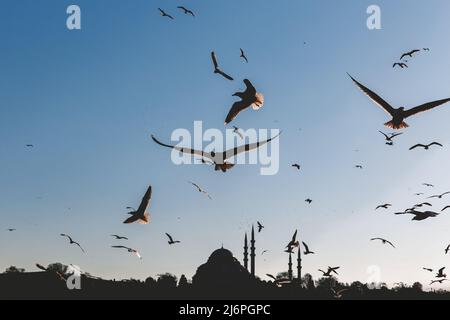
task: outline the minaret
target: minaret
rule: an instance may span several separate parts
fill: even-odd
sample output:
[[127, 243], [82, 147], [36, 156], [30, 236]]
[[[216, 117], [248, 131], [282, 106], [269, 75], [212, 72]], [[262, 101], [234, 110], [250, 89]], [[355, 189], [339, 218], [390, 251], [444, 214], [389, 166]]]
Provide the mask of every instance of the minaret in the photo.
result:
[[297, 274], [298, 282], [301, 286], [302, 282], [302, 268], [301, 261], [302, 263], [301, 254], [301, 249], [299, 246], [298, 250], [297, 267]]
[[244, 267], [247, 271], [248, 269], [248, 246], [247, 233], [245, 233], [244, 248], [244, 257], [243, 261], [244, 263]]
[[288, 277], [291, 282], [293, 279], [292, 261], [292, 255], [293, 254], [289, 253], [288, 273]]
[[250, 255], [251, 261], [251, 275], [254, 276], [255, 276], [255, 255], [256, 257], [255, 250], [255, 239], [254, 226], [252, 226], [251, 241]]

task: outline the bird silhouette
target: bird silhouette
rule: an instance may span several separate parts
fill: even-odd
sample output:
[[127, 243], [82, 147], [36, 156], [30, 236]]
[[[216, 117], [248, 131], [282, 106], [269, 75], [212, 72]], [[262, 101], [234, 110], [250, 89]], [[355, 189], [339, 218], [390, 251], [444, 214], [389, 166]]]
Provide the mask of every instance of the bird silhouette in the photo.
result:
[[137, 256], [140, 259], [142, 259], [142, 257], [140, 253], [135, 249], [124, 246], [112, 246], [112, 248], [119, 249], [124, 249], [128, 251], [128, 252], [133, 254]]
[[130, 240], [126, 237], [125, 237], [117, 235], [110, 235], [113, 237], [117, 240]]
[[425, 268], [425, 267], [422, 269], [428, 272], [432, 272], [430, 273], [434, 272], [434, 270], [430, 268]]
[[392, 146], [394, 144], [394, 140], [393, 139], [403, 134], [404, 133], [392, 133], [389, 135], [381, 131], [378, 131], [385, 137], [386, 143], [386, 144]]
[[408, 56], [408, 57], [412, 58], [414, 54], [418, 53], [419, 52], [421, 51], [418, 49], [414, 49], [414, 50], [404, 53], [401, 55], [400, 60], [402, 60], [406, 57]]
[[447, 278], [447, 276], [444, 272], [444, 271], [446, 268], [447, 267], [442, 267], [444, 268], [439, 269], [437, 274], [436, 277], [437, 278]]
[[122, 223], [126, 224], [130, 224], [136, 222], [140, 223], [141, 224], [148, 224], [150, 221], [150, 214], [146, 211], [149, 205], [151, 199], [152, 193], [152, 188], [153, 187], [149, 186], [143, 198], [142, 198], [140, 206], [139, 206], [138, 210], [132, 211], [127, 214], [132, 215]]
[[298, 164], [292, 164], [292, 167], [297, 169], [298, 170], [302, 169], [300, 168], [302, 167]]
[[413, 209], [420, 208], [426, 206], [427, 206], [431, 207], [432, 205], [432, 204], [428, 202], [424, 202], [419, 204], [414, 205]]
[[185, 13], [183, 14], [190, 15], [193, 17], [195, 17], [195, 15], [193, 11], [186, 8], [187, 7], [182, 6], [178, 6], [177, 8], [182, 10]]
[[[434, 188], [435, 186], [432, 184], [427, 183], [423, 183], [423, 186]], [[420, 193], [419, 195], [421, 195]]]
[[391, 204], [383, 204], [385, 205], [381, 205], [377, 206], [375, 210], [382, 209], [387, 209], [393, 205]]
[[303, 251], [304, 255], [316, 254], [314, 253], [316, 252], [310, 251], [310, 250], [308, 246], [305, 242], [302, 242], [303, 245], [305, 249], [304, 253]]
[[311, 204], [312, 204], [313, 200], [309, 198], [305, 200], [306, 203]]
[[450, 205], [445, 207], [441, 210], [441, 212], [445, 211], [450, 208]]
[[406, 128], [410, 126], [403, 120], [409, 117], [435, 108], [450, 101], [450, 98], [427, 103], [411, 109], [407, 110], [403, 107], [397, 108], [397, 109], [393, 107], [377, 94], [366, 87], [353, 78], [351, 75], [349, 75], [355, 84], [374, 102], [383, 109], [391, 116], [392, 116], [392, 120], [384, 124], [388, 127], [396, 130]]
[[430, 285], [433, 285], [437, 283], [442, 284], [443, 284], [444, 281], [448, 281], [448, 279], [441, 279], [439, 280], [435, 280], [431, 281]]
[[246, 86], [246, 90], [243, 92], [238, 92], [232, 95], [238, 97], [242, 100], [241, 101], [235, 102], [232, 106], [227, 116], [225, 122], [225, 126], [231, 122], [236, 118], [238, 114], [250, 107], [254, 110], [258, 110], [263, 107], [264, 102], [264, 98], [263, 94], [257, 92], [256, 89], [248, 79], [246, 79], [242, 82], [244, 82]]
[[269, 252], [269, 250], [263, 250], [261, 253], [261, 255], [265, 255], [264, 254]]
[[393, 68], [397, 67], [397, 66], [401, 68], [401, 69], [408, 68], [408, 65], [405, 63], [401, 62], [399, 63], [395, 63], [393, 64]]
[[214, 73], [222, 76], [228, 80], [232, 81], [235, 79], [233, 78], [221, 70], [219, 66], [215, 52], [213, 52], [215, 51], [211, 52], [211, 57], [213, 62], [214, 68]]
[[435, 146], [443, 147], [443, 145], [437, 142], [432, 142], [434, 143], [431, 143], [427, 145], [421, 144], [417, 144], [411, 147], [409, 150], [413, 150], [417, 148], [422, 148], [429, 151], [430, 147], [437, 145]]
[[174, 17], [169, 14], [166, 13], [163, 9], [159, 8], [158, 9], [163, 17], [168, 17], [170, 19], [174, 20]]
[[450, 194], [450, 192], [446, 192], [444, 193], [443, 193], [439, 195], [434, 195], [427, 198], [429, 199], [436, 198], [441, 199], [445, 196]]
[[233, 126], [233, 133], [234, 133], [240, 137], [242, 139], [244, 139], [243, 135], [241, 134], [243, 133], [241, 133], [239, 128], [235, 126]]
[[32, 144], [27, 144], [26, 147], [28, 148], [32, 148], [35, 146]]
[[249, 62], [247, 57], [246, 56], [246, 55], [243, 49], [241, 47], [240, 50], [241, 54], [240, 57], [247, 63]]
[[263, 229], [266, 227], [264, 226], [258, 221], [257, 222], [258, 232], [259, 234], [262, 230]]
[[445, 253], [447, 256], [448, 252], [450, 252], [450, 246], [449, 244], [445, 250]]
[[430, 51], [430, 48], [423, 48], [424, 51]]
[[226, 160], [244, 152], [249, 152], [259, 148], [279, 137], [281, 133], [276, 136], [267, 140], [255, 143], [249, 144], [244, 145], [227, 150], [224, 152], [207, 152], [188, 148], [169, 145], [161, 142], [156, 139], [153, 135], [151, 136], [154, 142], [164, 147], [170, 148], [178, 151], [182, 153], [188, 154], [200, 157], [203, 159], [208, 159], [211, 163], [215, 165], [215, 171], [219, 171], [225, 172], [233, 168], [235, 164], [228, 163]]
[[381, 238], [372, 238], [371, 241], [380, 241], [384, 244], [387, 244], [393, 247], [394, 248], [395, 248], [394, 244], [391, 242], [385, 239]]
[[169, 245], [173, 245], [179, 243], [181, 243], [181, 241], [174, 241], [172, 236], [170, 234], [166, 233], [166, 235], [169, 239], [168, 243]]
[[61, 237], [64, 237], [68, 239], [69, 240], [69, 244], [72, 245], [72, 244], [78, 246], [84, 254], [85, 252], [85, 251], [80, 244], [72, 239], [72, 237], [66, 234], [60, 234]]
[[395, 214], [398, 215], [402, 215], [409, 214], [414, 215], [412, 221], [421, 221], [425, 220], [429, 218], [433, 218], [438, 216], [439, 214], [439, 213], [428, 211], [423, 212], [409, 209], [404, 212], [398, 213]]
[[284, 252], [291, 253], [292, 253], [293, 248], [295, 248], [299, 247], [299, 241], [297, 241], [297, 235], [298, 231], [296, 230], [291, 240], [286, 247], [288, 249]]
[[356, 170], [357, 169], [361, 169], [362, 171], [363, 167], [362, 165], [355, 165]]
[[318, 271], [322, 272], [323, 273], [323, 277], [331, 277], [333, 272], [334, 273], [337, 275], [338, 275], [337, 270], [341, 268], [339, 267], [328, 267], [328, 268], [327, 272], [324, 271], [320, 269]]
[[193, 182], [188, 182], [191, 184], [195, 187], [198, 191], [199, 192], [205, 195], [211, 200], [212, 200], [212, 198], [207, 191], [202, 188], [197, 184]]

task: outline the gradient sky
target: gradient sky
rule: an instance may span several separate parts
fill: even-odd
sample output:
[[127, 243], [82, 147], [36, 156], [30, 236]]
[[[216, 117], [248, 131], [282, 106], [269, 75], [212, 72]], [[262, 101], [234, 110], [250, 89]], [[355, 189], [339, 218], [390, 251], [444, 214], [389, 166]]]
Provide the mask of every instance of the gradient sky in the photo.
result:
[[[317, 269], [341, 265], [340, 281], [369, 281], [368, 266], [379, 266], [383, 283], [420, 281], [427, 285], [433, 276], [420, 270], [424, 267], [439, 268], [450, 262], [443, 252], [449, 242], [449, 215], [414, 224], [409, 216], [392, 215], [423, 200], [415, 192], [440, 193], [450, 190], [448, 163], [450, 156], [450, 105], [407, 121], [411, 126], [393, 147], [386, 146], [378, 130], [385, 130], [386, 115], [358, 91], [346, 75], [346, 71], [396, 105], [410, 107], [450, 96], [449, 2], [445, 0], [414, 2], [403, 0], [290, 1], [224, 0], [206, 1], [34, 0], [1, 0], [0, 17], [0, 271], [13, 264], [34, 271], [34, 263], [70, 262], [93, 274], [107, 278], [144, 278], [166, 272], [192, 277], [198, 267], [222, 244], [241, 260], [243, 235], [259, 219], [267, 228], [257, 236], [257, 275], [286, 271], [288, 256], [282, 251], [295, 229], [317, 254], [304, 259], [303, 272], [319, 276]], [[223, 175], [205, 166], [173, 166], [169, 151], [154, 144], [149, 137], [152, 132], [165, 142], [176, 128], [192, 129], [194, 120], [203, 120], [203, 127], [224, 129], [223, 121], [234, 99], [231, 94], [244, 88], [243, 79], [248, 77], [266, 97], [266, 105], [258, 112], [246, 111], [233, 123], [243, 128], [282, 128], [280, 144], [281, 170], [276, 176], [259, 176], [259, 166], [240, 166]], [[127, 206], [137, 206], [148, 185], [153, 185], [152, 224], [123, 226]], [[141, 250], [143, 260], [111, 248], [113, 232], [131, 237], [126, 244]], [[66, 7], [74, 2], [82, 8], [82, 31], [66, 30]], [[375, 3], [382, 8], [382, 31], [368, 31], [366, 8]], [[432, 49], [411, 59], [409, 70], [391, 69], [403, 51], [424, 47]], [[215, 49], [223, 68], [238, 80], [231, 83], [212, 73], [210, 51]], [[416, 143], [440, 140], [447, 148], [410, 152], [407, 148]], [[87, 249], [86, 256], [58, 235], [69, 233]], [[187, 184], [192, 180], [206, 188], [215, 199], [211, 202]], [[379, 235], [396, 243], [396, 250], [368, 240]], [[195, 19], [178, 12], [176, 5], [187, 5], [198, 14]], [[172, 233], [183, 245], [169, 247], [164, 232]], [[175, 22], [158, 16], [160, 6], [176, 17]], [[376, 205], [394, 203], [392, 211], [374, 212]], [[239, 60], [239, 48], [244, 47], [250, 61], [248, 65]], [[449, 199], [435, 202], [435, 211], [450, 203]], [[303, 165], [300, 173], [289, 167], [294, 161]], [[423, 187], [424, 181], [436, 184], [434, 191]], [[303, 202], [308, 196], [315, 201], [309, 206]], [[259, 254], [264, 248], [271, 251], [262, 258]], [[10, 227], [19, 229], [14, 234], [4, 231]], [[365, 165], [362, 171], [354, 169], [355, 164]], [[31, 143], [35, 149], [24, 148]]]

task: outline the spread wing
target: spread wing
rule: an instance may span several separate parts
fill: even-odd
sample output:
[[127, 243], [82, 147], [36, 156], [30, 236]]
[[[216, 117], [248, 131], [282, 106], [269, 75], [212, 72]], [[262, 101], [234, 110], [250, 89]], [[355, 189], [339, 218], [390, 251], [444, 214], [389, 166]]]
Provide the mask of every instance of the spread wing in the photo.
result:
[[138, 209], [138, 212], [141, 213], [145, 212], [149, 204], [151, 198], [152, 192], [152, 188], [153, 187], [149, 186], [144, 196]]
[[419, 113], [425, 112], [437, 107], [450, 101], [450, 98], [446, 99], [445, 99], [427, 103], [417, 107], [411, 109], [406, 111], [405, 114], [405, 118], [415, 115]]
[[297, 237], [297, 234], [298, 230], [296, 230], [292, 238], [292, 242], [295, 242]]
[[223, 160], [225, 160], [233, 157], [239, 154], [244, 152], [248, 152], [259, 148], [270, 142], [278, 137], [279, 137], [280, 133], [278, 135], [274, 137], [264, 141], [251, 144], [247, 144], [242, 146], [227, 150], [223, 155]]
[[244, 82], [246, 86], [246, 88], [245, 95], [249, 95], [253, 96], [257, 94], [256, 89], [248, 79], [245, 79]]
[[353, 81], [359, 88], [365, 94], [374, 102], [384, 110], [388, 113], [393, 116], [394, 114], [394, 108], [382, 98], [377, 94], [366, 87], [353, 78], [350, 74], [349, 76]]
[[309, 248], [305, 242], [302, 242], [304, 247], [305, 247], [305, 249], [308, 253], [310, 251]]
[[173, 146], [166, 144], [163, 143], [159, 141], [152, 135], [151, 137], [154, 142], [162, 146], [169, 148], [171, 148], [183, 153], [188, 154], [199, 156], [203, 158], [207, 158], [213, 161], [214, 161], [214, 159], [211, 154], [211, 153], [206, 152], [188, 148], [182, 147]]
[[167, 233], [166, 234], [166, 235], [169, 239], [170, 242], [173, 242], [173, 239], [171, 235]]
[[229, 124], [231, 122], [236, 118], [238, 114], [249, 107], [250, 107], [250, 105], [247, 101], [243, 100], [242, 101], [236, 102], [233, 104], [227, 116], [225, 121], [225, 125]]
[[219, 66], [218, 63], [214, 50], [213, 52], [212, 50], [211, 55], [213, 63], [215, 69], [218, 69]]
[[216, 73], [220, 74], [221, 75], [228, 80], [232, 81], [235, 79], [221, 70], [220, 69], [216, 69]]

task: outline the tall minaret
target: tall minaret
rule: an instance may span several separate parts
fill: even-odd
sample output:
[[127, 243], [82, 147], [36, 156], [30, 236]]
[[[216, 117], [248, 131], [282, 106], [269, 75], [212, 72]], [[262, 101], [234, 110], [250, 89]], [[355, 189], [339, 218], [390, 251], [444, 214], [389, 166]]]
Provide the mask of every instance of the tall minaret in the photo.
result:
[[302, 263], [301, 254], [301, 247], [299, 247], [298, 250], [297, 267], [297, 274], [298, 282], [301, 286], [302, 282], [302, 266], [301, 261]]
[[245, 233], [244, 248], [244, 257], [243, 261], [244, 263], [244, 267], [247, 271], [248, 269], [248, 246], [247, 233]]
[[255, 276], [255, 256], [256, 258], [255, 249], [255, 239], [254, 226], [252, 226], [251, 241], [250, 255], [251, 261], [251, 275], [254, 276]]
[[293, 254], [289, 253], [288, 273], [288, 277], [291, 282], [293, 279], [292, 261], [292, 255]]

